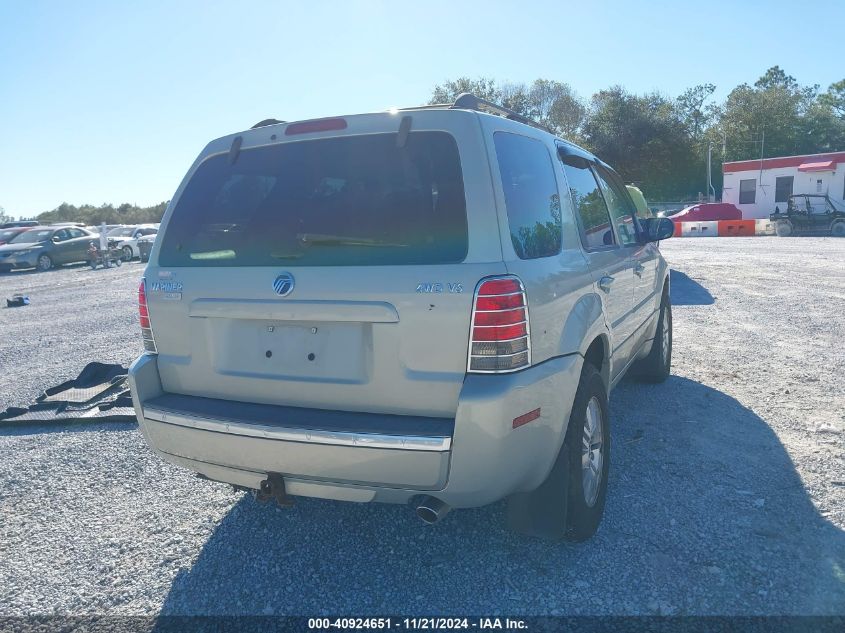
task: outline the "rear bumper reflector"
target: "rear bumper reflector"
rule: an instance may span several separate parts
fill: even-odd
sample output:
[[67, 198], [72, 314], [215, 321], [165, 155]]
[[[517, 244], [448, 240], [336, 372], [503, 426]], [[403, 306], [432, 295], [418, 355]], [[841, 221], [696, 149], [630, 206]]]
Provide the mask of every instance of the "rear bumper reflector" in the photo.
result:
[[513, 420], [512, 428], [516, 429], [517, 428], [541, 417], [541, 407], [536, 409], [515, 418]]

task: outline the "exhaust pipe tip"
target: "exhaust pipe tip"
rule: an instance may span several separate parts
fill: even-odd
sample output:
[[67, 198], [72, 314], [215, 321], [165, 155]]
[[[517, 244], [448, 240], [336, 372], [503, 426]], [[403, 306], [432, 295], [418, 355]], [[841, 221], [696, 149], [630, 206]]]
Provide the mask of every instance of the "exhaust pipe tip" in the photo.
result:
[[452, 508], [442, 501], [431, 496], [427, 496], [416, 506], [416, 514], [425, 524], [432, 525], [440, 521]]

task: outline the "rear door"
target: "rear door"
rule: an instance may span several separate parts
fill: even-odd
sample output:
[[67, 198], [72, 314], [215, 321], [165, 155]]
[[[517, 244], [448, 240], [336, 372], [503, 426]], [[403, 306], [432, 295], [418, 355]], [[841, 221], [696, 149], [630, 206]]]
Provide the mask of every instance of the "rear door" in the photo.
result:
[[613, 359], [612, 378], [624, 368], [631, 356], [630, 338], [634, 330], [634, 320], [632, 316], [634, 288], [633, 262], [629, 248], [620, 243], [608, 206], [607, 200], [595, 170], [595, 164], [578, 155], [569, 153], [566, 146], [560, 145], [559, 154], [571, 195], [582, 243], [591, 273], [603, 299], [611, 336]]
[[[488, 166], [477, 120], [472, 113], [428, 111], [402, 115], [365, 115], [319, 123], [327, 132], [296, 124], [259, 129], [216, 144], [198, 161], [168, 210], [147, 271], [147, 296], [158, 353], [164, 391], [232, 400], [329, 409], [438, 416], [454, 415], [465, 372], [473, 290], [480, 277], [504, 273]], [[411, 125], [411, 132], [399, 132], [400, 125]]]
[[87, 250], [91, 239], [91, 235], [81, 229], [71, 227], [68, 231], [70, 238], [68, 252], [69, 261], [75, 262], [87, 260]]

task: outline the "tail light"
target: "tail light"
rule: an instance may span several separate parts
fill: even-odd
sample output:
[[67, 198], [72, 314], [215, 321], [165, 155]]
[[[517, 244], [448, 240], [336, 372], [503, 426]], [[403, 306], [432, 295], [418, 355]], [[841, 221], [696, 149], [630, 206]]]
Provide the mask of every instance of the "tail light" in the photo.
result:
[[468, 372], [479, 373], [501, 373], [519, 370], [530, 365], [530, 342], [528, 308], [525, 290], [519, 278], [512, 276], [501, 276], [482, 280], [477, 287], [473, 302], [473, 307]]
[[145, 285], [145, 280], [143, 277], [139, 285], [138, 294], [139, 320], [141, 328], [143, 343], [145, 351], [152, 354], [157, 354], [157, 350], [151, 326], [148, 307], [146, 298]]

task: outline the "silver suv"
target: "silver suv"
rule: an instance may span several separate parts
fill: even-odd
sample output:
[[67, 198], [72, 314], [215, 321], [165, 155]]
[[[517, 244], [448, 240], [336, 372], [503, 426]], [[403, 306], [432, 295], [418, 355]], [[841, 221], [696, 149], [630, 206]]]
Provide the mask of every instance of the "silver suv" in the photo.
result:
[[421, 519], [432, 524], [453, 508], [481, 506], [507, 497], [510, 525], [523, 532], [553, 538], [585, 539], [596, 531], [605, 503], [610, 452], [608, 393], [630, 367], [649, 380], [663, 380], [669, 374], [672, 340], [667, 266], [654, 243], [674, 232], [670, 219], [641, 220], [620, 178], [604, 162], [509, 111], [467, 94], [453, 104], [298, 122], [264, 121], [247, 131], [210, 142], [195, 161], [167, 209], [138, 294], [145, 352], [129, 369], [134, 405], [146, 441], [163, 459], [286, 505], [296, 495], [363, 502], [412, 503]]

